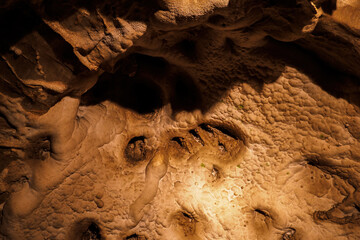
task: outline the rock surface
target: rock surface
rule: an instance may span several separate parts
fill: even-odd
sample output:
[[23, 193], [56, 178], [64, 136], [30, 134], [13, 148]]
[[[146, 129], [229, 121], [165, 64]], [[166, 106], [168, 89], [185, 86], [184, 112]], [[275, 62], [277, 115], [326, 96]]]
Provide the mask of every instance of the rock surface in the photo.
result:
[[41, 0], [8, 0], [0, 3], [0, 183], [1, 224], [0, 239], [31, 240], [54, 239], [84, 240], [97, 239], [172, 239], [271, 239], [360, 239], [360, 3], [356, 0], [208, 0], [191, 1], [157, 0], [121, 1]]

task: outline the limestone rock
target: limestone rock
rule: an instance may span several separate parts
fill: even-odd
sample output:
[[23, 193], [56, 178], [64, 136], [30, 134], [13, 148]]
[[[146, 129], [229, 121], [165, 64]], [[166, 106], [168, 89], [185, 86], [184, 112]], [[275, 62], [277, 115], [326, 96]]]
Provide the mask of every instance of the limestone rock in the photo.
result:
[[83, 1], [79, 0], [8, 0], [0, 3], [0, 205], [1, 212], [0, 239], [22, 240], [63, 239], [69, 240], [92, 239], [175, 239], [255, 239], [360, 239], [360, 21], [360, 4], [355, 0], [196, 0]]

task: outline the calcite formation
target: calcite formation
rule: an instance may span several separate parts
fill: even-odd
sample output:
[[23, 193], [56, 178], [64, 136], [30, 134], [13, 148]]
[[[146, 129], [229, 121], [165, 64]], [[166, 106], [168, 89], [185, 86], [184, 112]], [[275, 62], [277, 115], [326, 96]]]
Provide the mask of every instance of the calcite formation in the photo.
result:
[[115, 1], [51, 0], [7, 0], [0, 3], [0, 195], [1, 210], [0, 239], [29, 240], [57, 239], [62, 240], [118, 239], [179, 240], [185, 239], [276, 240], [360, 239], [360, 2], [356, 0], [122, 0]]

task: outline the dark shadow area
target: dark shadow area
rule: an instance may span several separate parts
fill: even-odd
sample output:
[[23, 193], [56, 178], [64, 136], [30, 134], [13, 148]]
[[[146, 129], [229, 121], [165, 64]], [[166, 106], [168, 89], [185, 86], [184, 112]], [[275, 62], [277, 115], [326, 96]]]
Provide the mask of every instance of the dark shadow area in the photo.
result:
[[171, 140], [171, 141], [176, 143], [181, 149], [187, 149], [188, 151], [187, 146], [185, 140], [183, 137], [173, 137]]
[[21, 5], [17, 5], [12, 8], [8, 11], [1, 12], [0, 17], [0, 54], [8, 52], [10, 47], [13, 45], [26, 35], [30, 33], [35, 30], [38, 26], [42, 24], [42, 20], [30, 6], [30, 5], [23, 3]]
[[226, 27], [225, 21], [226, 23], [226, 17], [222, 15], [218, 14], [215, 14], [213, 15], [208, 18], [208, 22], [211, 24], [223, 27]]
[[74, 75], [76, 75], [82, 72], [89, 71], [79, 60], [76, 56], [73, 51], [73, 47], [61, 37], [58, 33], [54, 32], [51, 28], [44, 24], [41, 24], [37, 30], [37, 31], [46, 42], [51, 48], [56, 57], [57, 61], [58, 61], [65, 67], [70, 69]]
[[318, 57], [315, 53], [309, 51], [293, 43], [278, 42], [274, 40], [270, 40], [266, 50], [273, 56], [281, 60], [288, 65], [293, 67], [304, 73], [306, 75], [316, 84], [329, 94], [337, 98], [341, 98], [346, 100], [350, 103], [360, 106], [360, 83], [359, 79], [331, 66]]
[[178, 50], [181, 54], [191, 61], [196, 61], [198, 58], [198, 54], [199, 54], [197, 46], [197, 42], [194, 40], [188, 39], [184, 39], [175, 45], [174, 48]]
[[141, 235], [139, 235], [135, 233], [136, 234], [133, 234], [124, 238], [124, 240], [147, 240], [147, 238], [145, 236]]
[[16, 127], [12, 124], [11, 124], [4, 114], [0, 112], [0, 133], [3, 130], [14, 128], [12, 129], [16, 129]]
[[44, 0], [42, 4], [42, 12], [45, 16], [47, 20], [57, 21], [62, 20], [67, 18], [77, 11], [80, 7], [91, 9], [93, 8], [93, 4], [100, 1], [92, 1], [94, 0], [84, 1], [80, 0], [80, 1], [65, 0], [61, 1], [51, 0]]
[[271, 217], [270, 215], [267, 211], [259, 209], [255, 209], [254, 211], [266, 217], [272, 218]]
[[202, 104], [202, 100], [200, 91], [194, 82], [191, 77], [183, 73], [179, 73], [174, 79], [170, 79], [172, 86], [172, 91], [170, 95], [170, 101], [172, 108], [175, 113], [183, 110], [187, 111], [191, 111], [197, 109], [201, 109]]
[[[162, 58], [148, 56], [140, 54], [132, 54], [121, 60], [114, 67], [115, 73], [105, 73], [100, 77], [98, 82], [95, 86], [82, 96], [82, 105], [95, 105], [107, 100], [111, 101], [121, 106], [142, 114], [152, 113], [170, 102], [174, 114], [181, 111], [192, 111], [198, 109], [205, 112], [215, 104], [219, 102], [233, 85], [243, 82], [247, 83], [258, 92], [262, 91], [264, 84], [272, 83], [281, 75], [285, 67], [286, 58], [284, 58], [280, 61], [272, 56], [272, 43], [261, 48], [250, 50], [244, 58], [244, 62], [241, 61], [234, 65], [234, 69], [230, 69], [230, 73], [225, 71], [223, 76], [219, 75], [205, 79], [195, 79], [183, 69], [177, 66], [171, 64]], [[236, 47], [232, 41], [227, 39], [224, 44], [224, 50], [228, 54], [238, 54]], [[258, 59], [262, 59], [257, 64]]]
[[65, 63], [69, 63], [74, 64], [75, 60], [77, 64], [81, 64], [74, 54], [71, 45], [66, 42], [63, 38], [47, 26], [42, 20], [39, 16], [36, 11], [33, 10], [31, 5], [25, 2], [21, 2], [21, 3], [14, 6], [7, 11], [1, 12], [0, 17], [0, 31], [1, 35], [0, 42], [0, 54], [7, 53], [10, 47], [16, 43], [27, 35], [35, 31], [39, 33], [48, 44], [53, 47], [52, 49], [58, 58], [60, 60]]
[[104, 239], [101, 228], [100, 227], [97, 222], [93, 219], [87, 218], [85, 218], [74, 223], [67, 235], [66, 239], [81, 240], [102, 240]]
[[[22, 93], [21, 88], [17, 82], [18, 81], [15, 77], [11, 72], [7, 64], [4, 60], [0, 58], [0, 74], [1, 72], [0, 79], [0, 87], [1, 93], [13, 98], [20, 97], [22, 96]], [[14, 83], [15, 84], [10, 84], [10, 83]]]
[[215, 129], [235, 140], [243, 140], [243, 136], [239, 136], [235, 131], [236, 130], [231, 130], [230, 127], [223, 126], [217, 125], [211, 125], [204, 123], [199, 125], [202, 129], [211, 133], [213, 133], [213, 129]]
[[190, 111], [201, 108], [202, 101], [200, 92], [194, 80], [184, 71], [170, 64], [162, 58], [154, 57], [138, 54], [133, 54], [118, 62], [115, 67], [115, 73], [105, 73], [100, 77], [98, 82], [95, 86], [82, 96], [82, 105], [94, 105], [109, 100], [121, 106], [132, 110], [140, 114], [145, 114], [152, 113], [166, 104], [170, 103], [174, 112], [185, 111]]
[[336, 11], [337, 5], [337, 0], [314, 0], [313, 2], [318, 8], [321, 7], [324, 12], [331, 15], [332, 14], [335, 9]]
[[164, 75], [169, 71], [170, 65], [166, 60], [160, 57], [154, 57], [146, 55], [134, 53], [118, 61], [115, 66], [115, 71], [129, 76], [134, 77], [135, 75], [150, 79], [156, 82], [160, 82], [163, 77], [164, 79]]
[[82, 97], [82, 104], [89, 105], [94, 105], [106, 100], [109, 100], [120, 105], [120, 106], [131, 109], [141, 114], [151, 113], [163, 106], [163, 92], [159, 85], [150, 79], [144, 76], [140, 76], [135, 73], [129, 73], [129, 75], [120, 71], [113, 74], [107, 73], [103, 74], [99, 79], [97, 84]]
[[76, 12], [80, 9], [85, 9], [92, 14], [88, 19], [97, 19], [97, 10], [105, 16], [110, 16], [115, 18], [120, 17], [128, 20], [141, 21], [147, 20], [149, 16], [153, 15], [156, 11], [160, 9], [157, 1], [142, 0], [134, 1], [130, 1], [122, 0], [118, 1], [90, 0], [65, 0], [61, 1], [55, 0], [45, 0], [43, 3], [43, 7], [42, 12], [46, 18], [46, 19], [54, 21], [61, 21], [66, 19], [72, 16]]
[[14, 150], [13, 152], [14, 147], [0, 146], [0, 160], [1, 158], [0, 165], [0, 172], [1, 172], [12, 162], [16, 160], [20, 159], [20, 157]]
[[131, 109], [141, 114], [151, 113], [163, 106], [164, 102], [164, 97], [162, 89], [154, 80], [155, 79], [161, 77], [161, 74], [167, 66], [167, 64], [162, 58], [153, 58], [143, 55], [135, 54], [119, 61], [115, 66], [115, 73], [104, 73], [99, 79], [96, 85], [85, 94], [82, 97], [82, 104], [87, 105], [94, 105], [106, 100], [109, 100], [123, 107]]
[[224, 51], [229, 53], [230, 54], [236, 54], [237, 52], [235, 48], [235, 44], [233, 40], [229, 38], [226, 38], [225, 41], [224, 47]]
[[103, 239], [100, 232], [100, 228], [95, 223], [91, 223], [87, 229], [83, 234], [81, 238], [81, 240], [99, 240]]
[[38, 114], [43, 114], [60, 99], [65, 95], [45, 88], [41, 88], [43, 97], [39, 97], [38, 89], [24, 84], [21, 80], [32, 79], [45, 79], [49, 81], [61, 81], [74, 75], [87, 70], [80, 62], [73, 52], [72, 48], [61, 36], [56, 33], [42, 21], [37, 12], [33, 10], [31, 5], [27, 2], [23, 1], [19, 1], [8, 9], [2, 9], [0, 16], [0, 55], [5, 57], [0, 59], [0, 91], [4, 94], [10, 97], [18, 97], [22, 98], [22, 106], [28, 111]]

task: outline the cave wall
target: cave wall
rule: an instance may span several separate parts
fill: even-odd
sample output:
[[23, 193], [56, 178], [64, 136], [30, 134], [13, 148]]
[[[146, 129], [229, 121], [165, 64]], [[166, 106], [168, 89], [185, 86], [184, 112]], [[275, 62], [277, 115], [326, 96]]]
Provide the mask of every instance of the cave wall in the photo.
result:
[[280, 0], [217, 0], [201, 1], [179, 0], [100, 1], [64, 0], [9, 0], [0, 3], [0, 201], [1, 210], [0, 239], [67, 239], [71, 240], [104, 239], [195, 239], [360, 239], [360, 234], [360, 17], [360, 3], [355, 0]]

